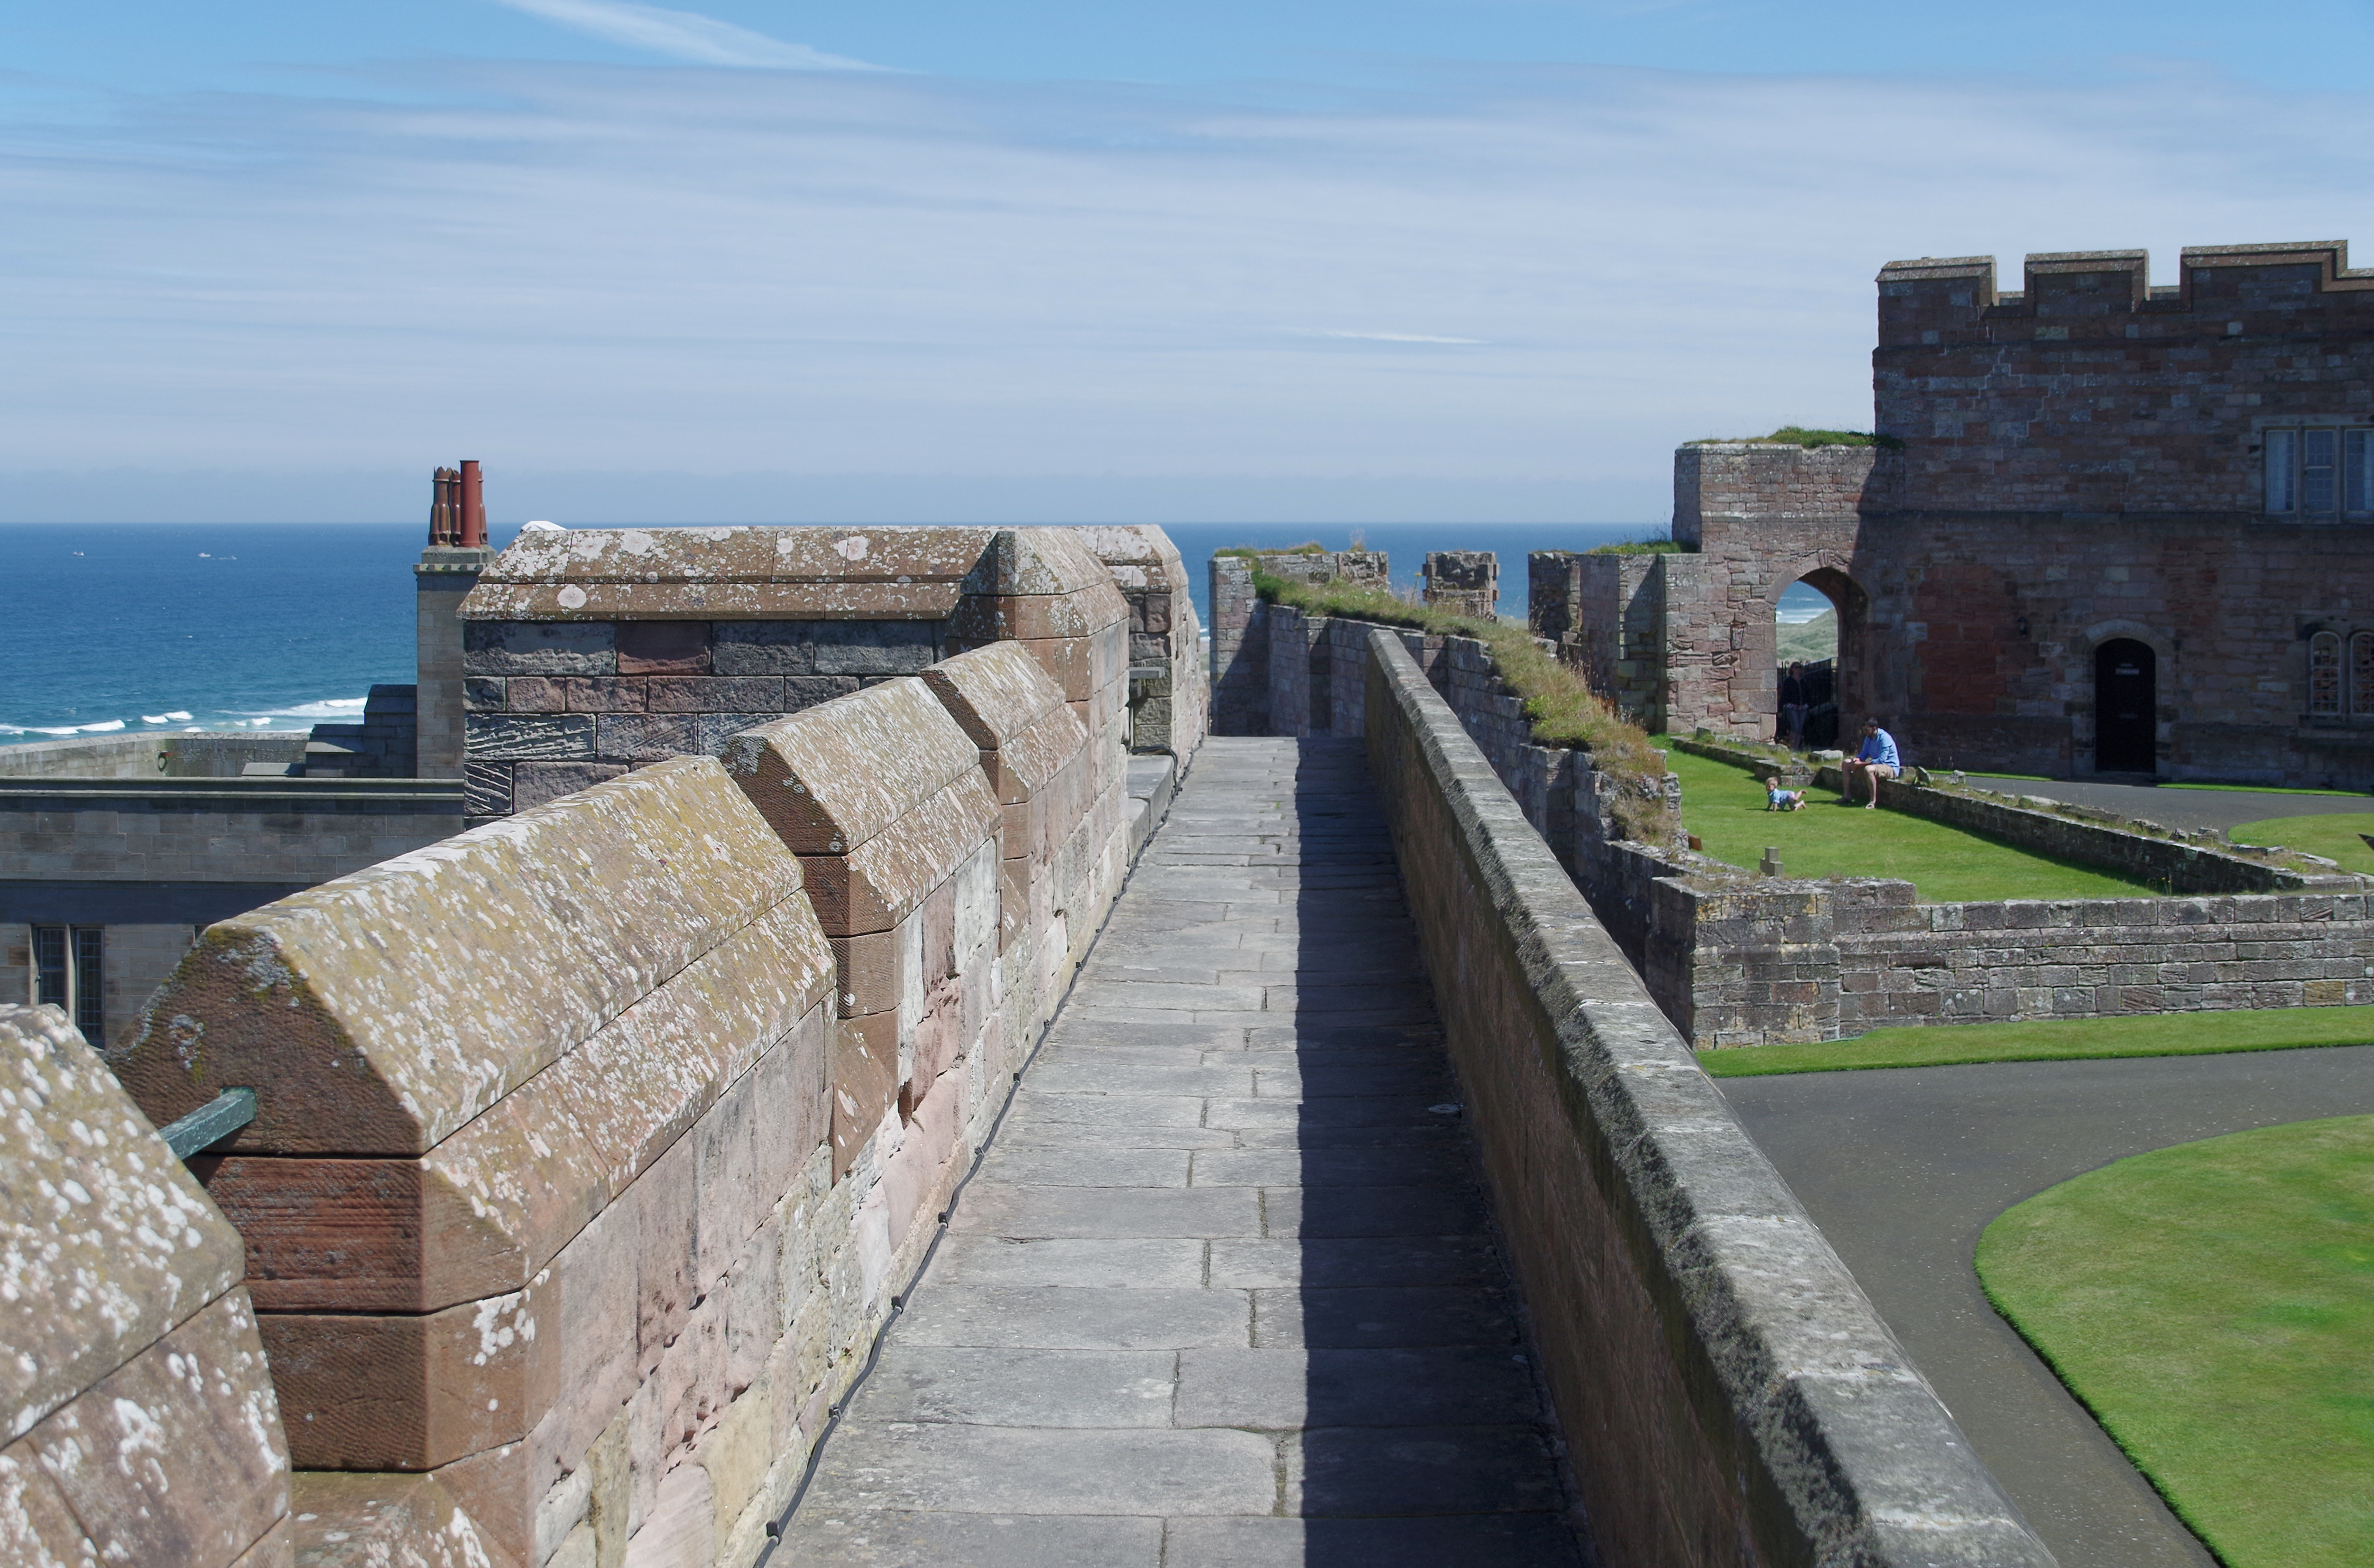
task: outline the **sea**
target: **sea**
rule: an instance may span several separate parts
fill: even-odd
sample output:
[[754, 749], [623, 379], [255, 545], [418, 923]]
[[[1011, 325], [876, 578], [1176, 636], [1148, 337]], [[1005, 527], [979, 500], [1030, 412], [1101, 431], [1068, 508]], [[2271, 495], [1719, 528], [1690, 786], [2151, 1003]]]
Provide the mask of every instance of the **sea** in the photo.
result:
[[[360, 713], [370, 686], [414, 679], [414, 563], [426, 541], [424, 526], [413, 524], [224, 524], [10, 525], [0, 527], [10, 586], [0, 607], [0, 745], [139, 731], [218, 730], [289, 731]], [[1188, 561], [1200, 619], [1210, 624], [1204, 560], [1228, 546], [1364, 548], [1388, 552], [1396, 585], [1413, 586], [1428, 549], [1494, 549], [1500, 558], [1503, 615], [1524, 614], [1527, 553], [1663, 536], [1664, 524], [1276, 525], [1192, 523], [1165, 525]], [[517, 535], [515, 525], [489, 530], [499, 546]]]

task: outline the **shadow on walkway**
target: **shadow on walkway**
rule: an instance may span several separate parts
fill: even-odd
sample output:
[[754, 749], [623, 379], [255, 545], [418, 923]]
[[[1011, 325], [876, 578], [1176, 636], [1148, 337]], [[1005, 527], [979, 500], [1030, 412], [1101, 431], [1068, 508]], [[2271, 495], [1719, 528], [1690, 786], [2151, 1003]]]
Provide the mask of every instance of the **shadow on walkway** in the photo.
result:
[[1582, 1560], [1562, 1461], [1493, 1234], [1381, 819], [1357, 741], [1212, 738], [1147, 852], [950, 1224], [950, 1233], [825, 1457], [786, 1542], [793, 1563], [848, 1565], [962, 1562], [976, 1568], [1577, 1567]]

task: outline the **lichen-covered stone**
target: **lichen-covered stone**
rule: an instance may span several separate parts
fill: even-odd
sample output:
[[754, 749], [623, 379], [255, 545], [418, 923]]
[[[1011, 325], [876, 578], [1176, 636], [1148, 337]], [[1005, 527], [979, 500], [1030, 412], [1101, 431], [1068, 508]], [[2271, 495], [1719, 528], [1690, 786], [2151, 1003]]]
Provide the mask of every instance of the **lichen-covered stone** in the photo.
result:
[[[55, 1539], [56, 1521], [42, 1526], [44, 1552], [68, 1548], [68, 1562], [189, 1564], [193, 1568], [225, 1568], [266, 1537], [288, 1512], [288, 1456], [255, 1322], [244, 1292], [233, 1289], [56, 1409], [0, 1453], [0, 1541], [15, 1531], [5, 1512], [13, 1477], [37, 1465], [90, 1546]], [[18, 1480], [13, 1488], [21, 1498], [35, 1491]]]
[[300, 1472], [292, 1490], [297, 1562], [304, 1568], [522, 1568], [476, 1524], [438, 1479], [426, 1475], [394, 1473]]
[[459, 612], [467, 621], [531, 621], [945, 619], [955, 607], [995, 536], [984, 528], [787, 528], [711, 527], [707, 528], [585, 529], [522, 535], [482, 575]]
[[233, 1084], [259, 1089], [258, 1115], [232, 1147], [257, 1152], [412, 1155], [425, 1152], [769, 910], [799, 893], [799, 867], [713, 761], [688, 758], [666, 762], [215, 925], [141, 1016], [112, 1065], [143, 1108], [161, 1120], [182, 1114]]
[[826, 931], [835, 937], [887, 929], [909, 913], [996, 827], [998, 806], [979, 769], [979, 749], [922, 681], [899, 678], [847, 698], [741, 734], [728, 743], [724, 765], [790, 848], [804, 857], [808, 891]]
[[55, 1008], [0, 1007], [0, 1407], [12, 1440], [235, 1287], [244, 1272], [241, 1240], [94, 1053]]

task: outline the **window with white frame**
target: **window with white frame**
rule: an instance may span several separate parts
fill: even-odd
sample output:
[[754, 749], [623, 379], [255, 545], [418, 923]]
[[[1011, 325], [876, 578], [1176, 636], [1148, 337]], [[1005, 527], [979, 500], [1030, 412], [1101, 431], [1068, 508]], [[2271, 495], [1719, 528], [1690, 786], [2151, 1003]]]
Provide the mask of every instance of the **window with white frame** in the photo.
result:
[[2262, 431], [2265, 509], [2268, 513], [2309, 517], [2325, 517], [2374, 513], [2374, 429], [2336, 426], [2307, 426]]
[[97, 1046], [104, 1044], [104, 938], [102, 926], [34, 925], [32, 929], [35, 963], [35, 1003], [60, 1006], [88, 1042]]
[[2357, 717], [2374, 717], [2374, 631], [2360, 631], [2348, 639], [2349, 687], [2349, 713]]

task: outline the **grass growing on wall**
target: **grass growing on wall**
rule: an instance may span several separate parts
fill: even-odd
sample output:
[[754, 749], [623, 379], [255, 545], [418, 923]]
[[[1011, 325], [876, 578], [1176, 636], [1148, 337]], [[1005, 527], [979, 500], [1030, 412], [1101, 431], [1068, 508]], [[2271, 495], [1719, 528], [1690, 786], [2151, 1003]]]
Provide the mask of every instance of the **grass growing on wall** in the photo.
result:
[[1697, 553], [1692, 546], [1669, 538], [1648, 538], [1596, 546], [1584, 553], [1593, 555], [1638, 555], [1680, 553]]
[[2374, 852], [2361, 835], [2374, 832], [2374, 813], [2341, 813], [2268, 819], [2235, 827], [2227, 835], [2237, 844], [2278, 845], [2334, 860], [2346, 871], [2374, 876]]
[[1767, 812], [1765, 789], [1745, 769], [1676, 750], [1669, 753], [1669, 768], [1681, 778], [1683, 827], [1700, 839], [1705, 853], [1746, 869], [1757, 867], [1766, 845], [1779, 849], [1785, 875], [1792, 878], [1874, 877], [1910, 880], [1922, 902], [2039, 899], [2110, 898], [2156, 894], [2159, 890], [2139, 880], [2013, 847], [1962, 829], [1898, 812], [1847, 808], [1835, 792], [1811, 788], [1806, 808], [1792, 813]]
[[1952, 1066], [1983, 1063], [2216, 1054], [2374, 1043], [2374, 1006], [2206, 1011], [2157, 1015], [1891, 1028], [1840, 1041], [1702, 1051], [1697, 1058], [1712, 1077], [1748, 1077], [1806, 1072]]
[[1975, 1263], [1990, 1297], [2228, 1568], [2361, 1568], [2374, 1554], [2374, 1117], [2350, 1116], [2261, 1128], [2137, 1154], [2060, 1185], [2004, 1212], [1980, 1236]]
[[1891, 450], [1902, 449], [1902, 439], [1867, 432], [1784, 425], [1769, 435], [1753, 437], [1707, 438], [1686, 443], [1690, 445], [1724, 444], [1746, 442], [1792, 444], [1812, 449], [1828, 446], [1879, 447]]
[[[1262, 599], [1315, 615], [1409, 628], [1435, 635], [1467, 637], [1485, 643], [1499, 676], [1522, 700], [1536, 745], [1589, 750], [1598, 771], [1629, 780], [1649, 780], [1666, 771], [1644, 732], [1620, 717], [1575, 674], [1541, 647], [1523, 626], [1468, 617], [1400, 598], [1381, 589], [1338, 583], [1310, 585], [1290, 583], [1254, 570], [1252, 584]], [[1672, 813], [1661, 795], [1625, 793], [1612, 810], [1624, 835], [1639, 843], [1663, 843], [1672, 836]]]

